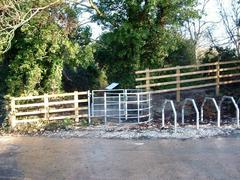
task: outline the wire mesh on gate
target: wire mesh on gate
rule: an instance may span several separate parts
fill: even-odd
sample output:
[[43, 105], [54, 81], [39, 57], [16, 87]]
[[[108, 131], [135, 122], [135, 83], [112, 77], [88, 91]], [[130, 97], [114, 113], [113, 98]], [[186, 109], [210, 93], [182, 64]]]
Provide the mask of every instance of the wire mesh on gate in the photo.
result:
[[142, 90], [136, 89], [116, 89], [114, 90], [96, 90], [92, 91], [91, 117], [94, 117], [103, 119], [105, 123], [109, 122], [124, 123], [139, 123], [151, 121], [151, 113], [152, 107], [151, 103], [152, 99], [151, 98], [151, 94]]

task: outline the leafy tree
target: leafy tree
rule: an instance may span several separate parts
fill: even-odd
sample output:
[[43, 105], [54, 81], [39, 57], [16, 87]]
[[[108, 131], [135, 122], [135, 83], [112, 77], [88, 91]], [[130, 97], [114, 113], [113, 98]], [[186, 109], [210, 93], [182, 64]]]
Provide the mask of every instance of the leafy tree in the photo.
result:
[[228, 47], [224, 48], [219, 46], [213, 46], [215, 47], [210, 47], [205, 53], [201, 60], [204, 63], [208, 63], [220, 61], [236, 60], [237, 58], [235, 51], [235, 49], [232, 49]]
[[85, 90], [102, 88], [106, 87], [107, 83], [106, 82], [106, 78], [104, 73], [100, 71], [99, 70], [95, 65], [91, 65], [86, 68], [84, 68], [80, 66], [76, 67], [70, 66], [65, 66], [64, 69], [67, 74], [68, 78], [63, 78], [63, 84], [64, 90], [68, 92], [72, 92], [78, 90]]
[[76, 90], [80, 90], [99, 89], [97, 88], [106, 86], [106, 82], [104, 73], [99, 71], [99, 69], [94, 60], [93, 54], [95, 50], [95, 45], [91, 40], [92, 33], [90, 27], [86, 26], [88, 27], [79, 27], [71, 34], [70, 39], [74, 42], [79, 44], [81, 48], [80, 47], [80, 51], [77, 55], [78, 59], [75, 63], [69, 63], [65, 62], [63, 77], [63, 82], [64, 90], [72, 92]]
[[169, 54], [177, 49], [179, 38], [177, 30], [188, 18], [197, 16], [197, 14], [193, 8], [195, 4], [195, 0], [189, 0], [185, 1], [179, 0], [168, 1], [164, 0], [102, 0], [98, 0], [97, 5], [102, 14], [93, 16], [93, 19], [104, 26], [109, 31], [102, 35], [98, 43], [95, 56], [100, 65], [107, 73], [109, 81], [119, 81], [122, 87], [133, 87], [134, 83], [134, 72], [136, 69], [149, 67], [151, 68], [164, 66], [164, 60]]
[[71, 39], [73, 35], [78, 29], [76, 28], [77, 20], [77, 16], [76, 11], [66, 4], [49, 10], [43, 11], [29, 22], [17, 30], [10, 49], [3, 57], [4, 62], [9, 69], [8, 70], [6, 81], [8, 93], [16, 96], [30, 94], [37, 94], [45, 92], [56, 93], [62, 90], [62, 75], [64, 64], [72, 64], [83, 65], [88, 63], [85, 61], [92, 61], [91, 47], [87, 46], [80, 49], [81, 43]]
[[190, 39], [186, 39], [182, 38], [181, 40], [181, 37], [178, 43], [177, 48], [177, 49], [169, 54], [169, 56], [165, 58], [164, 63], [165, 61], [165, 65], [174, 66], [180, 65], [183, 66], [183, 65], [196, 64], [196, 44]]

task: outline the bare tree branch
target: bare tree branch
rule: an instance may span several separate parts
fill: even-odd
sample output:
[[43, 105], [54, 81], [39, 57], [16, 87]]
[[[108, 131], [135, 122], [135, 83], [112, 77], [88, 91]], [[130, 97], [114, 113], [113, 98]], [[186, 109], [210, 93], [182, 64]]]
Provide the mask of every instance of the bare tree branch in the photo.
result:
[[237, 57], [240, 57], [240, 25], [238, 24], [240, 19], [239, 15], [240, 13], [240, 1], [238, 0], [231, 0], [231, 9], [230, 9], [227, 11], [224, 5], [222, 0], [218, 0], [219, 10], [219, 14], [225, 30], [228, 37], [228, 41], [226, 41], [230, 43], [227, 45], [233, 45], [236, 50], [236, 53]]
[[12, 39], [14, 38], [15, 31], [22, 26], [27, 23], [35, 16], [40, 12], [54, 5], [56, 5], [62, 1], [60, 0], [56, 0], [44, 6], [40, 7], [33, 7], [26, 10], [21, 7], [21, 3], [26, 3], [26, 1], [22, 0], [2, 0], [0, 3], [0, 50], [0, 54], [3, 54], [9, 50], [11, 46]]
[[92, 0], [88, 0], [89, 3], [92, 8], [96, 11], [98, 15], [103, 16], [104, 15], [98, 8]]
[[[52, 2], [48, 3], [44, 6], [40, 7], [31, 7], [27, 8], [27, 9], [22, 7], [22, 4], [27, 3], [28, 3], [28, 0], [1, 0], [0, 3], [0, 55], [6, 53], [11, 47], [11, 43], [17, 29], [28, 23], [28, 22], [40, 12], [44, 10], [53, 6], [58, 5], [62, 3], [67, 3], [71, 5], [76, 4], [77, 4], [83, 7], [87, 10], [95, 10], [95, 11], [98, 15], [103, 16], [104, 14], [99, 10], [97, 6], [93, 1], [94, 0], [52, 0]], [[85, 21], [84, 24], [86, 23]]]

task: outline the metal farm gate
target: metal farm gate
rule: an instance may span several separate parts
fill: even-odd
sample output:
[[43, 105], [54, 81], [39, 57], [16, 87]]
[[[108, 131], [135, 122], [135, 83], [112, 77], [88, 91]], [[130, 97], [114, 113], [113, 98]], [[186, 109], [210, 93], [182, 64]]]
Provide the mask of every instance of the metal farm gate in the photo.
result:
[[152, 101], [150, 92], [145, 92], [139, 89], [115, 89], [113, 90], [93, 90], [91, 94], [91, 117], [99, 118], [103, 119], [105, 123], [109, 122], [124, 123], [141, 123], [151, 121], [152, 117], [151, 113], [152, 109], [151, 101]]

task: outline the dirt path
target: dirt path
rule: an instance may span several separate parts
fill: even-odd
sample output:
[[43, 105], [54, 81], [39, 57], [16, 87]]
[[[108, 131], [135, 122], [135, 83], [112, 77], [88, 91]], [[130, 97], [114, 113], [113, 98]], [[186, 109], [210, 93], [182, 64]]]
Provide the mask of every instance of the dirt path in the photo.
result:
[[240, 175], [240, 137], [215, 138], [203, 139], [175, 140], [173, 139], [151, 140], [127, 140], [105, 139], [96, 139], [76, 138], [66, 139], [38, 137], [0, 137], [0, 179], [62, 179], [127, 179], [209, 179], [239, 179]]

